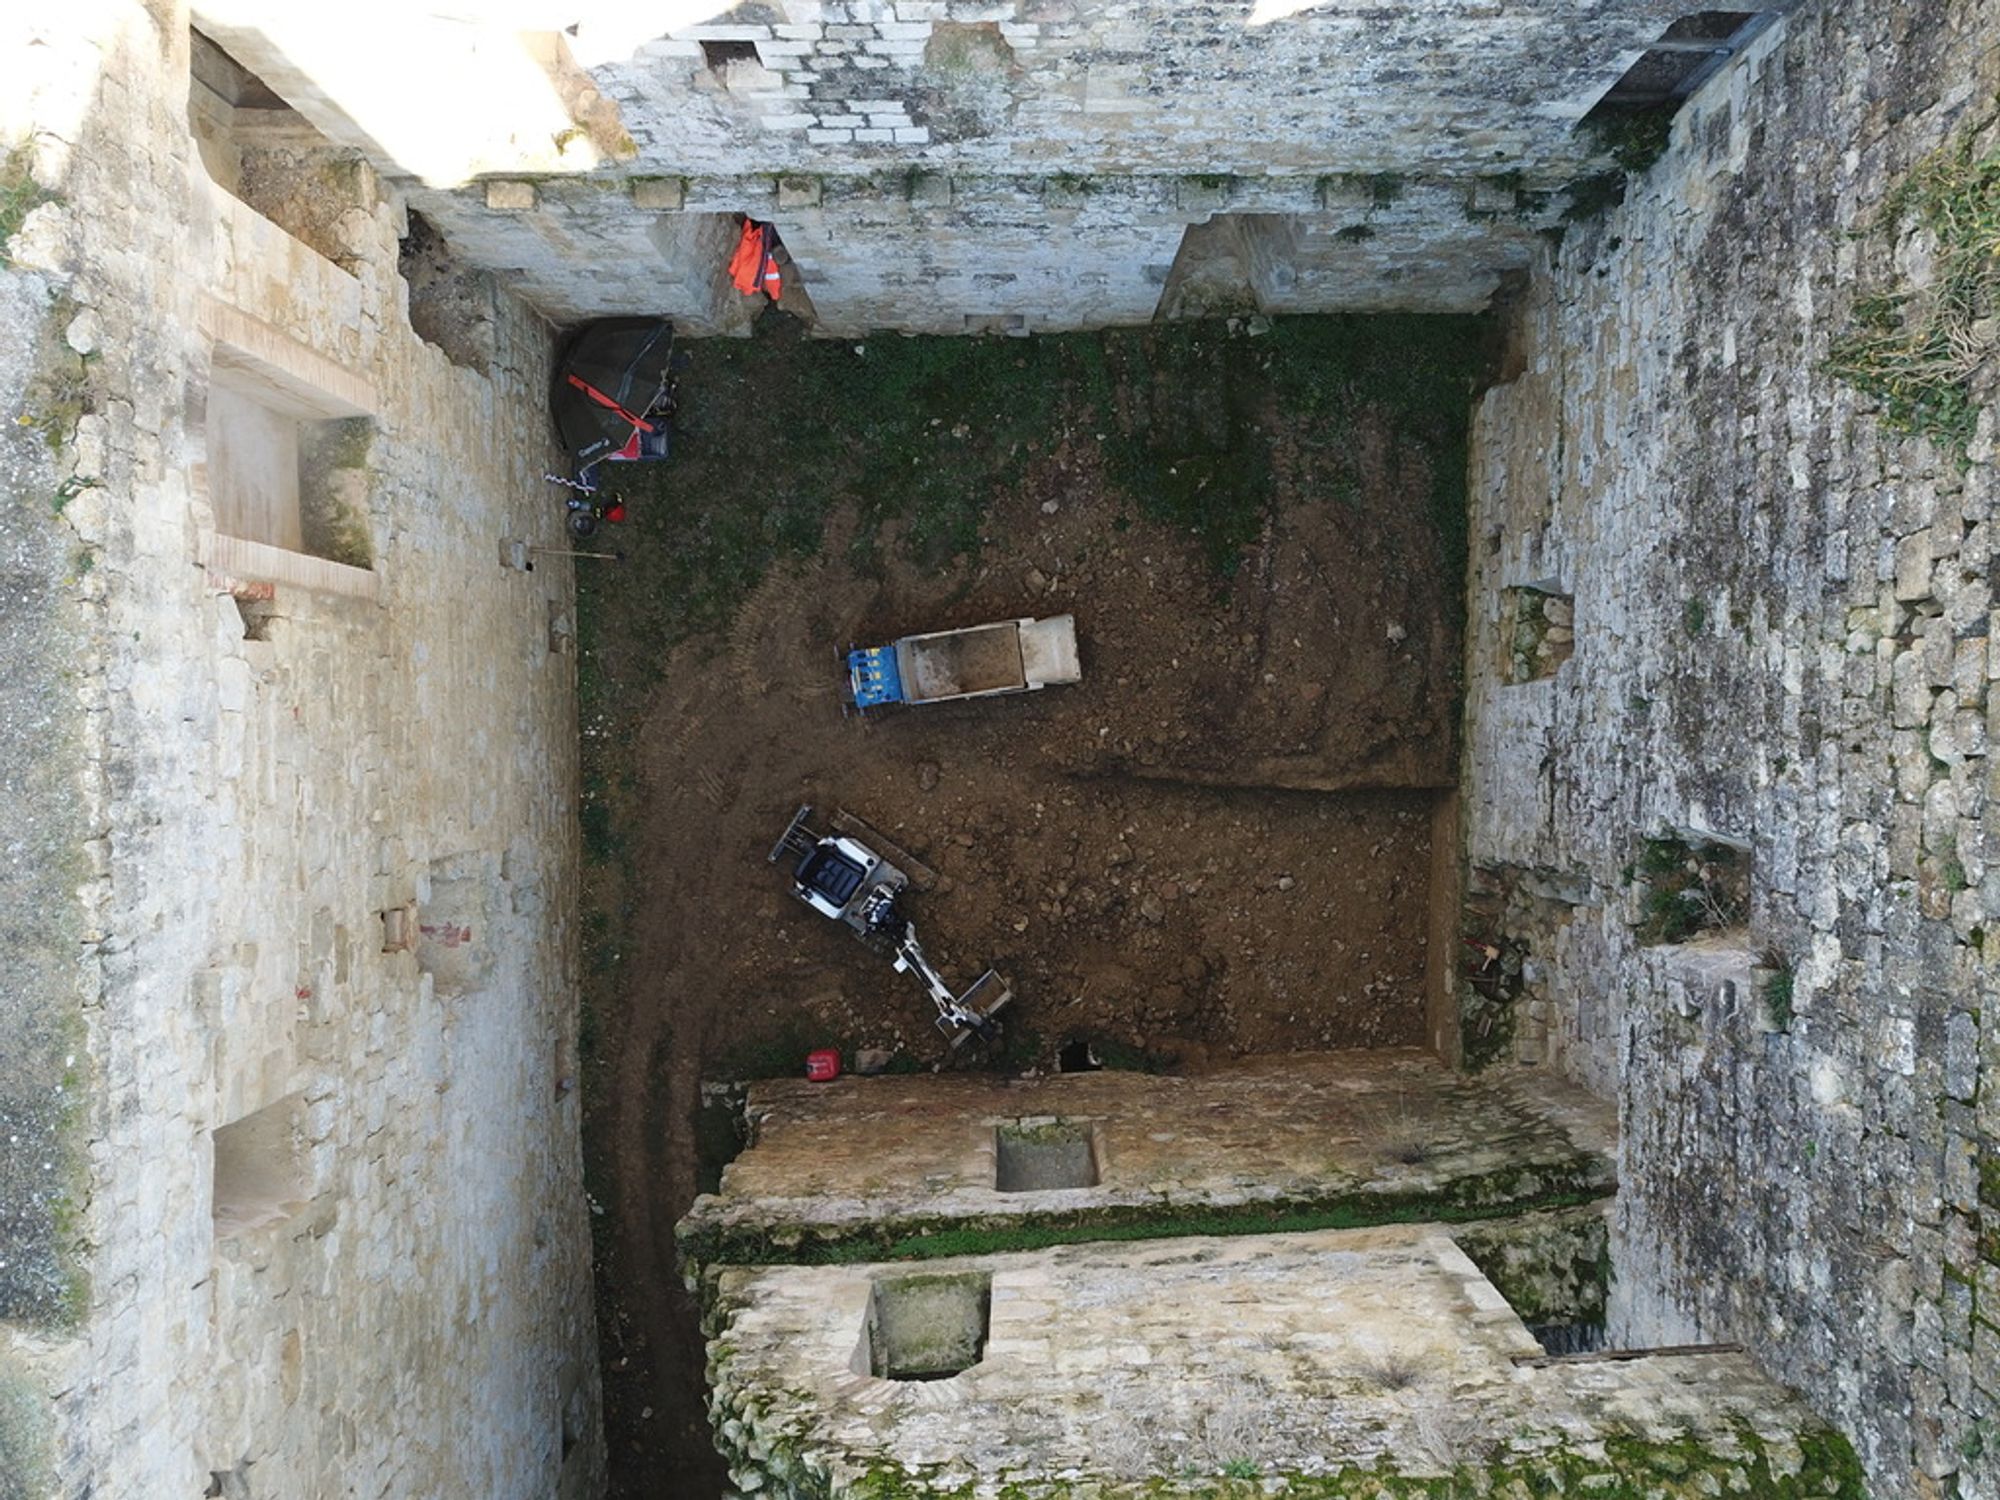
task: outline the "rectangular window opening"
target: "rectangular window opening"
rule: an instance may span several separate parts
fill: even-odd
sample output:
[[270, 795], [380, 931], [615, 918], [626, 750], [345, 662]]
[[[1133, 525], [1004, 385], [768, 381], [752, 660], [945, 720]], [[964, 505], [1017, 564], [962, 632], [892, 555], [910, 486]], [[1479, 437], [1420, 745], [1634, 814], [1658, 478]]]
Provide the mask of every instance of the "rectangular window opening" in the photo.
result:
[[294, 380], [280, 383], [218, 343], [207, 400], [205, 473], [217, 532], [227, 536], [368, 571], [373, 566], [368, 459], [375, 432], [374, 421]]
[[372, 209], [370, 175], [362, 170], [360, 152], [339, 146], [319, 131], [270, 86], [200, 30], [191, 28], [188, 118], [200, 160], [210, 179], [252, 210], [351, 274], [359, 261], [339, 230], [340, 219], [352, 208]]
[[292, 1218], [306, 1206], [312, 1196], [302, 1094], [294, 1094], [215, 1129], [211, 1136], [214, 1155], [212, 1213], [216, 1240], [234, 1239]]
[[702, 39], [699, 43], [706, 66], [712, 71], [721, 75], [733, 64], [743, 63], [762, 65], [755, 41], [746, 39]]

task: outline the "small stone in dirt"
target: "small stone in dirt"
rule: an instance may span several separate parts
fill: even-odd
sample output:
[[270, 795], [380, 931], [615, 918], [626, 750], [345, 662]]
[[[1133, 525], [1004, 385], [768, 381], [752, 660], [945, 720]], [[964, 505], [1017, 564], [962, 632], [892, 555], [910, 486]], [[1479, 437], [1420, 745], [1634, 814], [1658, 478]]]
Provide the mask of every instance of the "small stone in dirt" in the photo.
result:
[[928, 760], [920, 763], [918, 767], [918, 777], [920, 789], [926, 792], [933, 790], [937, 786], [940, 776], [940, 768], [936, 763]]
[[1043, 502], [1040, 508], [1044, 515], [1055, 515], [1060, 510], [1060, 502], [1054, 499], [1050, 499]]
[[1048, 580], [1045, 574], [1038, 568], [1031, 567], [1024, 576], [1024, 585], [1030, 593], [1040, 594], [1048, 587]]
[[1162, 922], [1166, 914], [1166, 907], [1159, 897], [1149, 894], [1143, 898], [1140, 904], [1140, 914], [1147, 921], [1156, 924]]
[[1023, 916], [1016, 919], [1013, 924], [1013, 930], [1018, 933], [1025, 932], [1030, 924], [1030, 918]]
[[892, 1055], [887, 1049], [875, 1048], [862, 1048], [855, 1053], [855, 1072], [860, 1075], [867, 1076], [879, 1075], [886, 1070], [891, 1060]]
[[1401, 623], [1392, 623], [1387, 626], [1386, 634], [1389, 641], [1399, 643], [1406, 639], [1407, 631]]
[[1280, 877], [1277, 882], [1277, 888], [1281, 891], [1290, 891], [1295, 887], [1296, 883], [1295, 879], [1288, 875]]
[[1163, 900], [1169, 902], [1177, 901], [1182, 894], [1181, 888], [1177, 882], [1169, 880], [1161, 883], [1158, 893]]

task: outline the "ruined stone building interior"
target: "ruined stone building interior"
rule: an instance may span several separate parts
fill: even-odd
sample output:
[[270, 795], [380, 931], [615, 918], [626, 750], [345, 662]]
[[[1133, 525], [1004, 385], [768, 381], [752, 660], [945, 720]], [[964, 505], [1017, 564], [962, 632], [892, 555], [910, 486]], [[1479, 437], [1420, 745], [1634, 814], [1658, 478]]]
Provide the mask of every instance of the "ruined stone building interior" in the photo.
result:
[[[75, 1], [0, 7], [0, 786], [0, 1500], [468, 1497], [1806, 1496], [2000, 1500], [2000, 659], [1990, 579], [2000, 363], [2000, 0], [1058, 0]], [[894, 853], [929, 954], [953, 985], [991, 963], [1012, 990], [997, 1037], [954, 1047], [931, 1025], [921, 984], [800, 903], [764, 856], [800, 803]], [[578, 329], [632, 316], [672, 322], [671, 454], [609, 466], [630, 513], [582, 537], [550, 395]], [[1082, 680], [1030, 693], [842, 714], [843, 652], [924, 631], [1071, 616]], [[726, 269], [747, 223], [772, 226], [779, 295], [745, 294]]]

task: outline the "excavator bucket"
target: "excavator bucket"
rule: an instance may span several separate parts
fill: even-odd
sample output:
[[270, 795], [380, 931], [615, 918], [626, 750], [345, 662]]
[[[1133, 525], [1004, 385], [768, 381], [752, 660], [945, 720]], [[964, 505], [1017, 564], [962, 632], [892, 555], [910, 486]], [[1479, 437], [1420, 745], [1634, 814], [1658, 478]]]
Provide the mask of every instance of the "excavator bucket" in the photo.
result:
[[989, 1040], [997, 1034], [998, 1024], [995, 1018], [1013, 999], [1011, 985], [990, 968], [957, 997], [956, 1003], [963, 1013], [978, 1018], [974, 1024], [964, 1024], [942, 1014], [938, 1019], [939, 1028], [946, 1032], [954, 1049], [961, 1047], [974, 1035]]

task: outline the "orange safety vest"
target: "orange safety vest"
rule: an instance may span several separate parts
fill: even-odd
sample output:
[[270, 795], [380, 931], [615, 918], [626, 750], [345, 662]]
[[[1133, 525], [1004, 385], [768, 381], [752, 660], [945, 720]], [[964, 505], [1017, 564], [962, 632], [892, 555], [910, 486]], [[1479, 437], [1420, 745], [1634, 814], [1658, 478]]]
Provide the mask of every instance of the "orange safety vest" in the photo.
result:
[[730, 279], [737, 289], [745, 295], [754, 295], [761, 291], [776, 302], [782, 294], [782, 276], [773, 251], [775, 236], [773, 226], [745, 217], [738, 244], [729, 262]]

